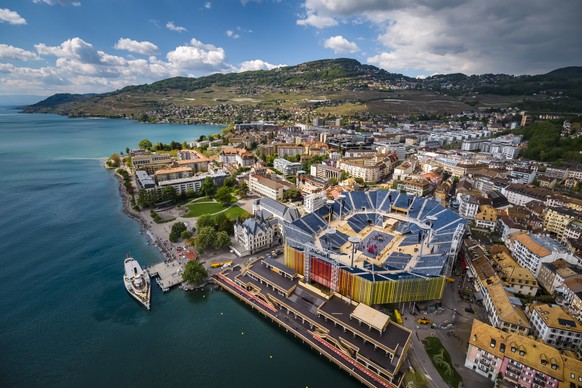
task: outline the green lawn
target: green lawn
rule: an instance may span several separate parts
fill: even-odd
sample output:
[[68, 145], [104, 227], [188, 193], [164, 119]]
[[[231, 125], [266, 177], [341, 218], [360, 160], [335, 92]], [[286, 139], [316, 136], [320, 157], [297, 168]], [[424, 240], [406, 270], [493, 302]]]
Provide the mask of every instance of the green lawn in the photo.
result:
[[194, 203], [186, 206], [189, 210], [188, 213], [183, 217], [197, 217], [203, 214], [213, 214], [223, 210], [227, 207], [219, 203]]
[[424, 347], [432, 362], [435, 368], [446, 383], [452, 387], [457, 388], [462, 380], [462, 378], [452, 365], [452, 362], [449, 354], [437, 337], [427, 337], [423, 342]]
[[248, 214], [246, 211], [238, 206], [234, 205], [229, 208], [229, 205], [225, 206], [219, 203], [193, 203], [186, 206], [188, 209], [188, 213], [182, 217], [197, 217], [204, 214], [214, 214], [222, 211], [227, 209], [224, 213], [229, 220], [233, 220], [241, 215]]
[[233, 206], [227, 210], [224, 214], [226, 215], [228, 219], [233, 220], [237, 218], [242, 215], [247, 215], [248, 213], [243, 209], [238, 206]]

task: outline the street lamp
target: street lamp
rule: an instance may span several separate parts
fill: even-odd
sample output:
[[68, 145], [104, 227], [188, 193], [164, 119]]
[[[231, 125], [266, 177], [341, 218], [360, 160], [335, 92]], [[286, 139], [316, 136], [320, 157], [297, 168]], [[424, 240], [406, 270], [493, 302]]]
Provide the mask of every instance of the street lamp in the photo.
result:
[[342, 218], [342, 212], [344, 204], [344, 203], [346, 196], [342, 194], [341, 194], [337, 196], [339, 197], [338, 198], [340, 206], [340, 211], [339, 215], [340, 221]]
[[327, 200], [326, 203], [326, 205], [329, 211], [329, 214], [328, 225], [330, 225], [332, 220], [332, 209], [335, 202], [334, 200]]
[[353, 269], [354, 265], [354, 259], [356, 246], [360, 243], [360, 238], [357, 236], [350, 236], [348, 239], [348, 240], [352, 245], [352, 249], [351, 266]]
[[324, 232], [327, 238], [328, 244], [328, 250], [332, 251], [331, 240], [334, 234], [336, 234], [336, 230], [332, 228], [327, 228]]

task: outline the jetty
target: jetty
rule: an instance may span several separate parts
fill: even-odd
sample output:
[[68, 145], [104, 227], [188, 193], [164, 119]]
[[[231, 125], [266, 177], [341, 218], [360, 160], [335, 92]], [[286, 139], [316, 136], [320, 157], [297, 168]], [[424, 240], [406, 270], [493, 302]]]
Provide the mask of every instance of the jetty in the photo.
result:
[[165, 261], [146, 268], [146, 270], [151, 277], [156, 278], [156, 282], [159, 286], [163, 292], [167, 292], [174, 286], [181, 284], [183, 281], [182, 277], [183, 267], [179, 262], [175, 261]]

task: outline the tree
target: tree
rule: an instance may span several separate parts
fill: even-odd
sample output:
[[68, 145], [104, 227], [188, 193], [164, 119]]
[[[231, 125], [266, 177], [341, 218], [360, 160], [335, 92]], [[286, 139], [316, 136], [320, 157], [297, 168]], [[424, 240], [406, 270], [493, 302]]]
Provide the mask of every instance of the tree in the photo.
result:
[[216, 249], [228, 247], [230, 245], [231, 241], [230, 237], [227, 232], [223, 231], [221, 231], [216, 234], [216, 237], [214, 243], [214, 248]]
[[190, 260], [192, 261], [187, 262], [182, 273], [182, 277], [185, 282], [189, 284], [195, 285], [199, 285], [208, 277], [208, 273], [204, 267], [200, 262], [195, 260]]
[[206, 227], [216, 228], [216, 223], [215, 219], [212, 215], [208, 214], [204, 214], [200, 216], [199, 216], [197, 220], [196, 226], [198, 230], [200, 230]]
[[107, 163], [110, 167], [115, 168], [119, 167], [121, 164], [121, 158], [119, 154], [115, 153], [113, 154], [112, 154], [107, 162]]
[[236, 186], [236, 182], [234, 178], [230, 177], [229, 177], [224, 180], [223, 186], [229, 187], [231, 188]]
[[301, 192], [299, 189], [293, 188], [291, 188], [283, 192], [283, 199], [287, 201], [288, 200], [296, 200], [300, 198], [301, 198]]
[[162, 200], [165, 201], [173, 201], [175, 200], [177, 195], [176, 190], [173, 186], [166, 186], [162, 191]]
[[337, 185], [338, 183], [337, 179], [333, 177], [332, 177], [328, 179], [329, 184], [333, 186]]
[[350, 176], [350, 174], [346, 171], [342, 171], [341, 176], [340, 174], [340, 179], [338, 180], [343, 181], [349, 178]]
[[203, 195], [208, 196], [213, 196], [216, 192], [216, 186], [211, 178], [207, 176], [204, 180], [201, 186], [200, 191]]
[[220, 213], [215, 216], [214, 217], [215, 223], [215, 227], [218, 232], [224, 231], [228, 233], [230, 235], [232, 235], [234, 231], [233, 227], [234, 223], [223, 213]]
[[169, 236], [169, 240], [174, 243], [178, 241], [181, 237], [182, 232], [187, 231], [187, 229], [186, 225], [182, 222], [177, 222], [172, 225], [171, 231]]
[[138, 144], [138, 146], [141, 150], [142, 149], [148, 150], [152, 148], [152, 143], [150, 140], [146, 139], [142, 139]]
[[198, 230], [198, 233], [194, 240], [194, 244], [200, 253], [203, 253], [207, 248], [214, 247], [216, 238], [217, 238], [217, 233], [213, 227], [208, 226]]
[[239, 195], [242, 197], [246, 197], [248, 193], [249, 189], [247, 184], [244, 181], [240, 186], [238, 190]]
[[231, 190], [230, 188], [226, 186], [222, 186], [221, 188], [216, 191], [215, 198], [216, 200], [224, 205], [230, 204], [232, 199], [231, 194]]

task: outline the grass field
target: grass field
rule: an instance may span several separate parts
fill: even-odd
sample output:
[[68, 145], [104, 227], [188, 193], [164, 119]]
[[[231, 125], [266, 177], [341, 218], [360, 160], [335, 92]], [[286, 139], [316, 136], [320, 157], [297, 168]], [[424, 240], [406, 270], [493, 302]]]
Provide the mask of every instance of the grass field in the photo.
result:
[[435, 368], [446, 383], [453, 388], [457, 388], [462, 380], [462, 378], [452, 365], [452, 362], [449, 354], [437, 337], [429, 337], [422, 341], [424, 346]]
[[194, 201], [190, 204], [186, 206], [188, 209], [188, 213], [182, 217], [190, 218], [191, 217], [198, 217], [204, 214], [215, 214], [224, 211], [224, 213], [228, 219], [233, 220], [237, 218], [242, 215], [248, 214], [245, 210], [235, 205], [229, 206], [231, 205], [224, 206], [223, 204], [214, 202], [215, 203], [207, 203], [211, 200], [207, 198], [201, 198]]
[[194, 203], [186, 206], [189, 210], [187, 214], [183, 217], [197, 217], [203, 214], [213, 214], [224, 210], [229, 206], [225, 206], [219, 203]]

